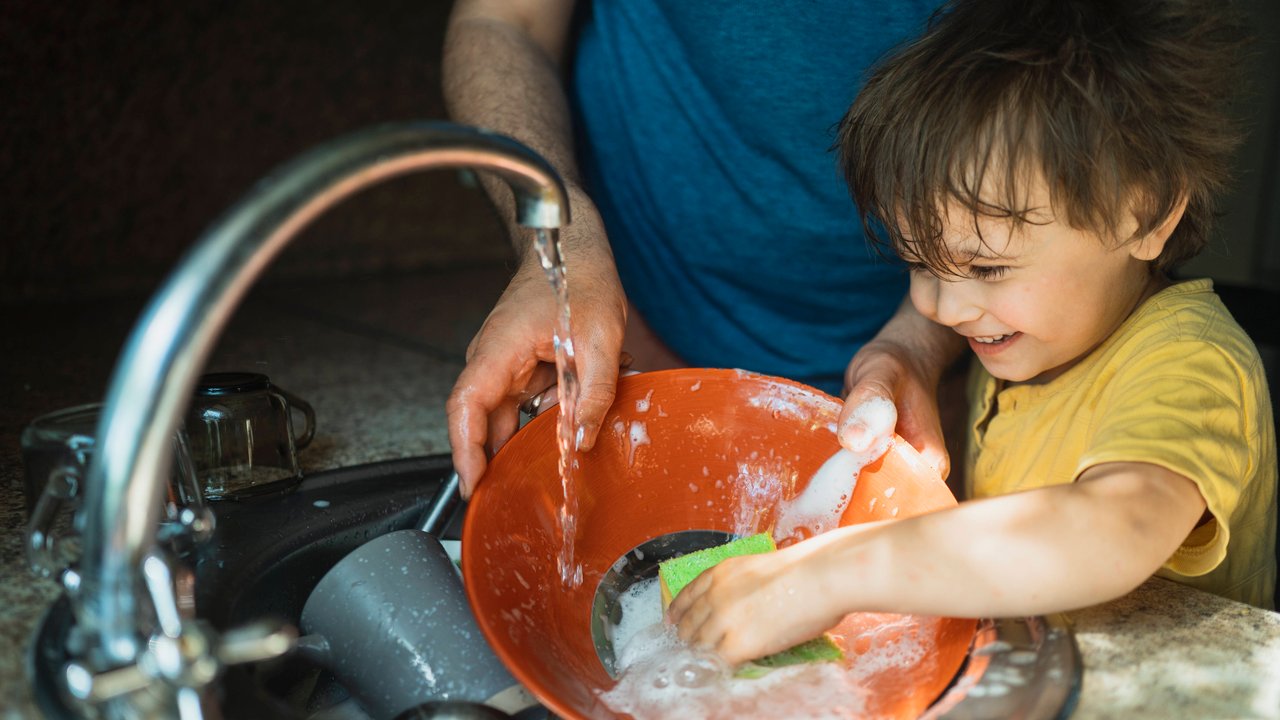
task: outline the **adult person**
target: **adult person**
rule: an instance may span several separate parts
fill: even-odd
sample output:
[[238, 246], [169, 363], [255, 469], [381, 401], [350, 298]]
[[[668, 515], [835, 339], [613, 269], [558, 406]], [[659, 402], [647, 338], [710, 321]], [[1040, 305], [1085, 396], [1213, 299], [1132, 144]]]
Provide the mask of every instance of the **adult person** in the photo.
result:
[[[453, 119], [509, 135], [543, 155], [566, 180], [573, 219], [559, 234], [569, 279], [573, 339], [579, 373], [579, 448], [589, 450], [614, 395], [623, 350], [644, 370], [686, 365], [742, 368], [796, 379], [832, 392], [848, 390], [840, 441], [857, 450], [895, 428], [946, 475], [949, 465], [939, 424], [936, 392], [939, 376], [962, 345], [905, 303], [906, 273], [868, 251], [830, 148], [834, 127], [859, 88], [856, 79], [882, 52], [922, 31], [935, 0], [778, 3], [768, 0], [602, 0], [576, 7], [572, 0], [457, 0], [449, 21], [442, 64], [445, 98]], [[552, 331], [558, 310], [527, 231], [516, 226], [510, 190], [488, 177], [485, 185], [507, 223], [520, 261], [514, 276], [467, 350], [467, 362], [447, 403], [450, 441], [464, 496], [470, 497], [492, 453], [516, 431], [519, 404], [554, 383]], [[853, 419], [852, 408], [871, 397], [889, 398], [898, 410], [885, 427], [868, 428]]]

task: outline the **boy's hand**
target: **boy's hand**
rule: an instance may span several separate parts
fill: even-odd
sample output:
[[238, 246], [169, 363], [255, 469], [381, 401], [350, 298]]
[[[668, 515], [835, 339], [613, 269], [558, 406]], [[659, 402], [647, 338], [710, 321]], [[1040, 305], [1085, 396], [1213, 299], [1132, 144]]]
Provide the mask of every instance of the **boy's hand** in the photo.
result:
[[[846, 395], [838, 426], [838, 437], [842, 446], [859, 454], [880, 443], [884, 443], [895, 431], [920, 452], [929, 463], [936, 468], [943, 480], [950, 474], [949, 458], [944, 442], [937, 401], [938, 376], [918, 366], [907, 349], [893, 342], [878, 340], [867, 344], [856, 354], [846, 370], [845, 381]], [[866, 411], [876, 400], [887, 400], [893, 407], [888, 413]]]
[[678, 626], [679, 637], [686, 642], [712, 649], [733, 665], [781, 651], [815, 637], [837, 624], [844, 615], [832, 602], [833, 594], [820, 592], [822, 555], [796, 551], [802, 544], [776, 552], [730, 558], [704, 572], [682, 590], [668, 609], [667, 619]]
[[875, 337], [858, 351], [847, 366], [844, 385], [845, 405], [841, 415], [839, 436], [841, 444], [855, 452], [885, 438], [873, 436], [887, 432], [881, 427], [868, 427], [851, 419], [857, 409], [873, 397], [890, 401], [896, 408], [896, 431], [934, 465], [944, 480], [950, 473], [949, 457], [944, 443], [937, 400], [939, 381], [946, 369], [965, 349], [964, 340], [952, 330], [929, 320], [919, 313], [908, 299], [904, 299], [898, 310]]

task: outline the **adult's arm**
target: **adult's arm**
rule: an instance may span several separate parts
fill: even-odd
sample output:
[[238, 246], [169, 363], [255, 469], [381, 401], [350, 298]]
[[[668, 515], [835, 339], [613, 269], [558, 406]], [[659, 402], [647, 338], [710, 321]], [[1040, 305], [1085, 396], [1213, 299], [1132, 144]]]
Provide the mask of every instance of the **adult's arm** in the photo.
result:
[[[569, 192], [572, 222], [559, 233], [570, 288], [573, 338], [580, 383], [577, 417], [583, 449], [592, 447], [602, 418], [614, 398], [626, 313], [626, 302], [599, 214], [582, 189], [573, 151], [573, 136], [563, 74], [573, 8], [573, 0], [457, 0], [446, 33], [443, 63], [444, 95], [451, 117], [460, 123], [482, 127], [513, 137], [542, 155], [560, 172]], [[450, 440], [464, 495], [469, 497], [486, 468], [488, 455], [506, 442], [518, 426], [518, 403], [555, 382], [552, 332], [558, 315], [554, 297], [532, 245], [532, 231], [516, 226], [514, 200], [508, 188], [492, 177], [481, 178], [509, 230], [520, 262], [513, 278], [467, 350], [467, 362], [446, 402]]]

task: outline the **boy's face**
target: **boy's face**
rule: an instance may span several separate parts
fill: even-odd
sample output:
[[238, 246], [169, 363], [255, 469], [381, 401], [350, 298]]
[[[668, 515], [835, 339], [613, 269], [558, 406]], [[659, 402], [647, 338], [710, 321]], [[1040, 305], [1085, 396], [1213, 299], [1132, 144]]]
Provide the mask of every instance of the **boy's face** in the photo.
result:
[[[1161, 281], [1147, 270], [1152, 241], [1136, 241], [1114, 247], [1091, 233], [1075, 229], [1051, 213], [1047, 190], [1032, 193], [1031, 206], [1039, 208], [1015, 232], [1006, 219], [979, 217], [980, 240], [969, 211], [952, 208], [942, 236], [957, 265], [958, 277], [939, 277], [912, 259], [910, 293], [914, 306], [925, 316], [963, 335], [991, 375], [1009, 381], [1049, 381], [1071, 367], [1112, 333], [1142, 300], [1158, 289]], [[1138, 223], [1130, 217], [1118, 237], [1128, 237]]]

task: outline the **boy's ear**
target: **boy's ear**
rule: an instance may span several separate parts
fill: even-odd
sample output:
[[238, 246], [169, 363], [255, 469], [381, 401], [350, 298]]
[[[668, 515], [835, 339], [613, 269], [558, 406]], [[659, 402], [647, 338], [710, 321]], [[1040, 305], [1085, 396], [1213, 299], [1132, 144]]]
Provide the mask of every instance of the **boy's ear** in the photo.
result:
[[1129, 243], [1129, 249], [1131, 256], [1140, 261], [1152, 261], [1160, 256], [1168, 240], [1184, 215], [1189, 199], [1185, 192], [1173, 209], [1163, 221], [1149, 233], [1142, 237], [1136, 238]]

